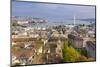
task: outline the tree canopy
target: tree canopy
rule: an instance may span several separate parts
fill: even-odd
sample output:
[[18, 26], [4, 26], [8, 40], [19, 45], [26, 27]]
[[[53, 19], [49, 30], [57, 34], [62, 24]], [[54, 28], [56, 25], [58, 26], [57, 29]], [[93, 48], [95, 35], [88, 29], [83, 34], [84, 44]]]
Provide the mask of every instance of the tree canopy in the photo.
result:
[[79, 52], [72, 47], [70, 46], [68, 46], [68, 42], [66, 41], [64, 42], [63, 53], [63, 61], [66, 62], [74, 62], [78, 61], [80, 56], [81, 56]]

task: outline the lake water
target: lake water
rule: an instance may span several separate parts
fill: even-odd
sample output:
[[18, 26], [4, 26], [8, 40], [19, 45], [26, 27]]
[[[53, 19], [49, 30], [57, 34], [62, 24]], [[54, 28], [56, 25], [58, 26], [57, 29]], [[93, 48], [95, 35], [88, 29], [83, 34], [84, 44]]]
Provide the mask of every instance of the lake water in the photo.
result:
[[[33, 24], [29, 25], [29, 27], [45, 27], [48, 26], [46, 27], [55, 26], [62, 25], [73, 24], [74, 21], [72, 20], [68, 20], [64, 22], [49, 22], [45, 23]], [[75, 24], [77, 25], [78, 24], [84, 24], [89, 25], [91, 23], [88, 21], [84, 21], [76, 20]]]

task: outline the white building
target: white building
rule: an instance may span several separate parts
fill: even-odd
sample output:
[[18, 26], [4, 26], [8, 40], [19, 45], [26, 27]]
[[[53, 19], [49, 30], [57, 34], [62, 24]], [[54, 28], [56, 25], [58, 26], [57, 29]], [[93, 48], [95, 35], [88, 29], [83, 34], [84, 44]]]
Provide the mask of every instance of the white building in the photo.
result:
[[26, 24], [29, 22], [26, 20], [18, 20], [17, 23], [21, 25]]

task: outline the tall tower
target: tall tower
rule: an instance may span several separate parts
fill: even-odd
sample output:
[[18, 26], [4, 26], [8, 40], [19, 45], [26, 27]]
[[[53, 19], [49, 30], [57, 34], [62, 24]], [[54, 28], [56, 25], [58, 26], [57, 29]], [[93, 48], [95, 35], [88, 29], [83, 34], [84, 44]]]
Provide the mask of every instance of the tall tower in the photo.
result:
[[74, 21], [74, 25], [75, 27], [76, 19], [75, 14], [73, 19]]

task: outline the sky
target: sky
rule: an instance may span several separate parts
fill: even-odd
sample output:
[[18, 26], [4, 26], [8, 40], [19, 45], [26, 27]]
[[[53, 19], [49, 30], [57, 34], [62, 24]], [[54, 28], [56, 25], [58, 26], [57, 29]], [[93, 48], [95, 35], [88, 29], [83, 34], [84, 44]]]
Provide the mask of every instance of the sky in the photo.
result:
[[85, 6], [73, 5], [69, 5], [65, 4], [67, 5], [57, 4], [52, 4], [48, 3], [50, 4], [45, 3], [41, 3], [29, 2], [17, 2], [19, 1], [15, 2], [17, 1], [12, 1], [12, 16], [24, 16], [22, 17], [27, 16], [28, 16], [40, 18], [44, 18], [50, 21], [66, 21], [68, 19], [73, 19], [74, 16], [76, 16], [76, 19], [84, 19], [91, 18], [95, 18], [95, 7], [93, 6]]

